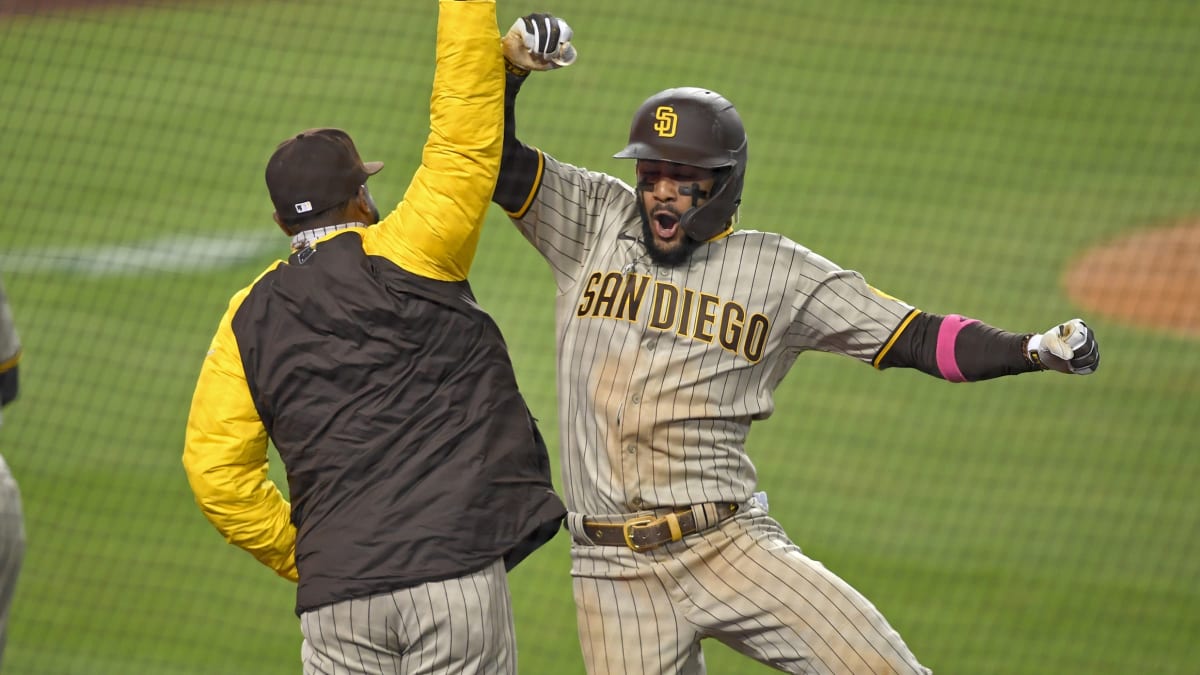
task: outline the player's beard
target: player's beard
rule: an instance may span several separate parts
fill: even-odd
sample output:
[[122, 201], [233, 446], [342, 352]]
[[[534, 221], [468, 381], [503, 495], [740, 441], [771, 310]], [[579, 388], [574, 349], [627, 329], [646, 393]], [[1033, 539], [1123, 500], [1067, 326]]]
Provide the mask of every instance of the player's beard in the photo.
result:
[[661, 245], [655, 235], [648, 216], [643, 206], [642, 215], [643, 241], [649, 257], [656, 264], [663, 267], [676, 267], [688, 262], [693, 251], [697, 249], [701, 243], [687, 236], [685, 232], [668, 248]]

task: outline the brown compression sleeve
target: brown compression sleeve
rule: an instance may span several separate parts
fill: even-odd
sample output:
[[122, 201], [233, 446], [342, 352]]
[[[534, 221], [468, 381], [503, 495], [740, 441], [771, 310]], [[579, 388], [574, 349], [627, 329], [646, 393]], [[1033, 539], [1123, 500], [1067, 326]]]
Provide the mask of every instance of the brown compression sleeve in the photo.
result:
[[492, 200], [511, 215], [519, 216], [532, 200], [533, 194], [540, 184], [541, 157], [538, 151], [527, 146], [517, 139], [515, 131], [515, 98], [529, 73], [506, 62], [506, 72], [503, 146], [500, 170]]
[[977, 381], [1039, 370], [1025, 354], [1025, 347], [1030, 335], [1007, 332], [977, 321], [966, 320], [953, 315], [946, 317], [933, 314], [920, 313], [902, 327], [900, 335], [895, 337], [889, 349], [878, 362], [878, 368], [902, 367], [913, 368], [934, 376], [952, 381]]

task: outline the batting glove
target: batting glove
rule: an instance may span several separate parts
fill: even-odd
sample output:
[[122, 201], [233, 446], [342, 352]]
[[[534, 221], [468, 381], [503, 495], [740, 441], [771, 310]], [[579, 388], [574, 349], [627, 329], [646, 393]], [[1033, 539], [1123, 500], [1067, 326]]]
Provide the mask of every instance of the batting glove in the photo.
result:
[[1080, 319], [1076, 318], [1052, 328], [1044, 333], [1031, 336], [1027, 344], [1028, 356], [1033, 363], [1044, 369], [1049, 369], [1065, 373], [1085, 375], [1093, 373], [1099, 367], [1100, 355], [1094, 332]]
[[532, 13], [517, 19], [502, 40], [504, 55], [509, 62], [518, 68], [528, 71], [537, 70], [542, 71], [555, 69], [571, 65], [575, 61], [577, 54], [576, 49], [571, 44], [573, 32], [570, 26], [563, 20], [546, 13]]

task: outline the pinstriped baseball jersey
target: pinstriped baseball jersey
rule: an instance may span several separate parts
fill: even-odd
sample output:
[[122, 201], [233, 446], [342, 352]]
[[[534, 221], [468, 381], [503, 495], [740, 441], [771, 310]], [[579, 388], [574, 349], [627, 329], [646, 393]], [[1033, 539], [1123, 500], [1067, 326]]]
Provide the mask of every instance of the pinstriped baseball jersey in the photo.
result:
[[752, 421], [768, 418], [774, 410], [773, 392], [801, 352], [815, 350], [842, 354], [870, 363], [914, 308], [871, 287], [858, 273], [844, 269], [782, 235], [741, 229], [696, 249], [688, 262], [676, 267], [657, 266], [646, 254], [636, 192], [620, 179], [560, 162], [544, 154], [537, 196], [514, 222], [550, 264], [559, 290], [556, 302], [557, 358], [563, 485], [569, 510], [593, 515], [626, 513], [655, 507], [713, 502], [745, 502], [755, 489], [757, 473], [743, 446]]

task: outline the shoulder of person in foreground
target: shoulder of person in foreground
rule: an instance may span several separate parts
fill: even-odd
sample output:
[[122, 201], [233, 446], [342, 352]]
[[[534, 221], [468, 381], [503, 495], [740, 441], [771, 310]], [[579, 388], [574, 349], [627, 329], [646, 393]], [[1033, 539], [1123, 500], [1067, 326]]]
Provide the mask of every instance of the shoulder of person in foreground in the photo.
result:
[[430, 114], [430, 131], [423, 150], [421, 162], [400, 204], [375, 227], [368, 229], [364, 239], [369, 253], [380, 253], [408, 271], [437, 280], [456, 281], [467, 279], [500, 165], [503, 125], [503, 62], [493, 0], [440, 0], [435, 69]]

